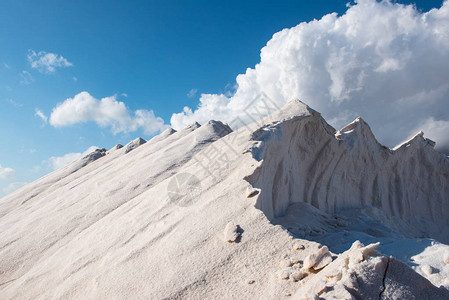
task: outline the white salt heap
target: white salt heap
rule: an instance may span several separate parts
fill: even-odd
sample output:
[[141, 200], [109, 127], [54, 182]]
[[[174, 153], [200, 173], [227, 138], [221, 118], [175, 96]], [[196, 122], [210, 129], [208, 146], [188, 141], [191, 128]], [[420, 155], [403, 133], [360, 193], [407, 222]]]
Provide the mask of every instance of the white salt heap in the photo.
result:
[[360, 118], [337, 132], [317, 113], [296, 99], [281, 110], [258, 122], [234, 132], [222, 122], [211, 121], [201, 126], [195, 123], [180, 131], [169, 129], [147, 142], [139, 138], [122, 147], [118, 145], [108, 151], [101, 149], [28, 185], [0, 200], [0, 299], [116, 299], [135, 298], [158, 299], [175, 298], [206, 299], [278, 299], [286, 297], [297, 299], [449, 299], [449, 246], [443, 244], [449, 242], [449, 162], [447, 157], [433, 150], [434, 144], [421, 134], [392, 150], [379, 145], [365, 122]]

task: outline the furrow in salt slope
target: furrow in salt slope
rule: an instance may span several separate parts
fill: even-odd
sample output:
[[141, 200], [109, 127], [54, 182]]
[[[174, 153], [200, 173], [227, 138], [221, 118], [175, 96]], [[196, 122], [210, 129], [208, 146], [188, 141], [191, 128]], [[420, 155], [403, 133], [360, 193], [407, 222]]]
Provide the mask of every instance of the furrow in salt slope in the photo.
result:
[[253, 133], [253, 139], [259, 143], [251, 149], [254, 157], [263, 161], [261, 165], [248, 180], [256, 187], [262, 190], [256, 206], [263, 211], [270, 220], [283, 215], [291, 203], [306, 202], [321, 210], [332, 213], [348, 208], [371, 206], [378, 207], [390, 215], [397, 216], [406, 221], [415, 225], [417, 229], [416, 235], [430, 236], [447, 242], [449, 238], [448, 230], [449, 225], [449, 161], [446, 156], [435, 151], [433, 142], [425, 139], [421, 133], [409, 141], [391, 150], [379, 144], [366, 123], [359, 118], [335, 134], [335, 130], [317, 113], [298, 100], [291, 102], [278, 113], [279, 122], [265, 126]]

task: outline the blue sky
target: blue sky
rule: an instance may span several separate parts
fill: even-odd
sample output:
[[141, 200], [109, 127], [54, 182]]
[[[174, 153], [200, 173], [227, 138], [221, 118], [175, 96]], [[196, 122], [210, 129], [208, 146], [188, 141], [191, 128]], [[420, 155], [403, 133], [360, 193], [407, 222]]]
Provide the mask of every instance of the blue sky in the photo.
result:
[[[169, 125], [172, 114], [181, 112], [185, 106], [196, 109], [201, 94], [231, 94], [235, 92], [236, 77], [261, 62], [260, 51], [277, 31], [316, 19], [334, 11], [341, 15], [347, 10], [346, 1], [189, 1], [37, 1], [3, 0], [0, 4], [0, 109], [0, 197], [25, 182], [30, 182], [53, 170], [56, 159], [70, 153], [82, 153], [92, 146], [110, 148], [118, 143], [125, 144], [139, 135], [147, 139], [154, 134], [137, 125], [134, 115], [137, 110], [151, 111]], [[60, 103], [85, 91], [93, 105], [104, 97], [112, 97], [115, 104], [123, 102], [131, 119], [118, 130], [113, 131], [110, 118], [100, 125], [99, 117], [86, 118], [87, 122], [75, 121], [66, 125], [67, 110], [50, 120], [53, 109]], [[423, 12], [441, 5], [442, 1], [418, 1], [417, 8]], [[412, 1], [397, 1], [404, 4]]]

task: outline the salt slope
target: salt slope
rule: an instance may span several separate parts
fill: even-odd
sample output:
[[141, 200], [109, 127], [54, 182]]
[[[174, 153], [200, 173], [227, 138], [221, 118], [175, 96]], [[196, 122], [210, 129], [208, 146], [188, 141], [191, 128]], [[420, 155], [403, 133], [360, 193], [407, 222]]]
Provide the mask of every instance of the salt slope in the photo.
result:
[[[299, 282], [282, 280], [275, 275], [293, 262], [297, 265], [323, 248], [317, 243], [294, 238], [280, 226], [273, 226], [263, 212], [253, 207], [266, 191], [264, 186], [258, 193], [242, 178], [250, 178], [256, 168], [263, 169], [264, 161], [254, 160], [255, 155], [265, 156], [260, 142], [253, 140], [253, 130], [248, 127], [228, 134], [229, 129], [218, 122], [211, 122], [200, 127], [196, 124], [178, 132], [170, 130], [125, 154], [126, 147], [112, 149], [105, 155], [74, 171], [76, 163], [55, 172], [0, 200], [0, 293], [4, 299], [93, 298], [202, 298], [231, 299], [252, 298], [259, 299], [288, 297], [304, 286], [309, 292], [322, 295], [323, 291], [312, 288], [313, 279], [323, 278], [320, 272], [311, 272]], [[188, 206], [180, 206], [166, 192], [181, 174], [193, 174], [198, 180], [201, 192], [193, 195], [182, 192], [185, 187], [180, 186], [179, 194], [191, 197]], [[308, 112], [309, 108], [295, 101], [288, 109], [273, 115], [264, 121], [280, 125]], [[396, 284], [394, 280], [390, 287], [401, 287], [405, 292], [416, 293], [415, 287], [405, 282]], [[214, 152], [225, 149], [227, 162], [218, 164]], [[369, 289], [353, 286], [352, 294], [365, 295]], [[423, 292], [428, 296], [439, 291], [427, 283]], [[234, 242], [228, 242], [228, 231], [238, 234]], [[363, 273], [371, 271], [362, 269], [358, 274], [363, 278]], [[351, 283], [342, 281], [343, 287]]]
[[290, 116], [281, 122], [266, 125], [255, 132], [252, 139], [258, 143], [252, 150], [255, 158], [263, 161], [261, 166], [248, 180], [255, 186], [263, 190], [256, 204], [267, 216], [270, 220], [283, 215], [291, 204], [301, 202], [307, 203], [330, 214], [344, 209], [371, 206], [379, 208], [389, 215], [397, 217], [413, 225], [416, 236], [430, 236], [449, 243], [449, 161], [446, 156], [433, 150], [434, 143], [424, 138], [422, 133], [392, 150], [383, 146], [378, 143], [366, 122], [359, 118], [339, 131], [335, 131], [318, 113], [297, 100], [289, 103], [278, 114]]
[[[20, 189], [5, 197], [5, 201], [0, 202], [0, 216], [8, 212], [8, 206], [26, 202], [40, 194], [53, 192], [66, 185], [70, 182], [72, 186], [87, 181], [81, 179], [88, 173], [92, 177], [104, 171], [117, 174], [109, 174], [113, 178], [120, 173], [119, 165], [121, 165], [121, 161], [132, 159], [134, 163], [129, 166], [131, 168], [135, 166], [135, 160], [130, 156], [123, 158], [119, 158], [146, 142], [142, 139], [138, 138], [124, 146], [118, 145], [107, 151], [108, 155], [103, 158], [99, 164], [88, 165], [94, 160], [90, 159], [86, 159], [89, 155], [62, 168]], [[187, 141], [182, 139], [201, 126], [197, 123], [190, 125], [178, 132], [170, 128], [165, 130], [164, 132], [150, 140], [141, 150], [135, 150], [134, 153], [137, 159], [142, 159], [150, 154], [156, 153], [160, 156], [164, 156], [167, 146], [174, 142], [181, 144]], [[185, 149], [187, 157], [192, 156], [192, 147], [193, 143], [189, 143]], [[172, 162], [168, 156], [161, 161], [166, 162]], [[137, 155], [147, 148], [149, 153]], [[84, 172], [76, 172], [82, 168]], [[191, 136], [185, 139], [193, 139], [193, 136]], [[163, 170], [165, 164], [159, 167]], [[140, 170], [136, 168], [136, 173]], [[121, 188], [120, 184], [117, 188]], [[220, 138], [217, 135], [216, 139]]]
[[[2, 272], [0, 276], [0, 293], [5, 299], [65, 298], [177, 298], [182, 297], [205, 298], [277, 297], [286, 291], [293, 292], [297, 286], [293, 283], [281, 281], [274, 275], [280, 260], [285, 254], [293, 251], [291, 238], [282, 228], [271, 225], [262, 213], [254, 208], [254, 199], [246, 198], [245, 193], [249, 186], [242, 178], [252, 172], [255, 162], [249, 153], [241, 155], [251, 142], [247, 134], [217, 139], [230, 130], [218, 122], [211, 122], [198, 128], [198, 123], [160, 140], [150, 141], [125, 154], [124, 147], [120, 148], [72, 173], [59, 170], [31, 185], [37, 188], [44, 186], [38, 193], [28, 186], [1, 200], [2, 204], [11, 202], [0, 220], [0, 260]], [[167, 196], [167, 189], [175, 176], [184, 173], [195, 174], [201, 183], [202, 192], [190, 206], [180, 207]], [[230, 166], [205, 169], [201, 164], [213, 148], [224, 148], [232, 143], [235, 147], [230, 153]], [[224, 242], [223, 230], [231, 219], [242, 229], [239, 243]], [[305, 255], [316, 249], [316, 244], [306, 242]], [[29, 192], [35, 195], [23, 204], [20, 200], [28, 197]]]
[[69, 240], [138, 195], [177, 171], [177, 169], [195, 153], [211, 142], [230, 132], [228, 127], [218, 122], [212, 122], [199, 127], [199, 124], [193, 124], [179, 132], [167, 134], [165, 138], [156, 138], [146, 143], [140, 140], [136, 143], [132, 142], [128, 145], [137, 144], [141, 147], [124, 147], [115, 151], [88, 165], [84, 163], [85, 158], [57, 171], [2, 199], [2, 219], [0, 220], [2, 228], [2, 242], [6, 247], [2, 248], [2, 276], [15, 278], [29, 269], [36, 260], [56, 244]]
[[[296, 287], [294, 283], [281, 281], [274, 275], [282, 256], [292, 251], [292, 239], [282, 228], [271, 225], [262, 213], [254, 208], [254, 199], [246, 198], [245, 193], [249, 186], [242, 178], [253, 170], [255, 162], [249, 153], [241, 155], [251, 142], [248, 135], [243, 134], [214, 141], [230, 130], [218, 122], [211, 122], [198, 128], [198, 123], [154, 143], [150, 141], [127, 153], [121, 148], [70, 174], [61, 169], [33, 184], [46, 187], [23, 204], [20, 199], [27, 196], [33, 188], [27, 187], [1, 200], [2, 203], [10, 202], [15, 203], [0, 220], [1, 235], [0, 258], [2, 272], [0, 276], [0, 292], [5, 299], [66, 298], [118, 298], [133, 297], [158, 298], [222, 298], [277, 297], [286, 291], [293, 292]], [[184, 173], [194, 174], [200, 180], [202, 192], [189, 207], [179, 207], [167, 197], [167, 189], [174, 176]], [[223, 148], [234, 144], [230, 166], [204, 169], [201, 163], [213, 148]], [[237, 243], [224, 242], [223, 230], [231, 219], [242, 227], [242, 239]], [[316, 245], [307, 241], [303, 256], [316, 249]]]

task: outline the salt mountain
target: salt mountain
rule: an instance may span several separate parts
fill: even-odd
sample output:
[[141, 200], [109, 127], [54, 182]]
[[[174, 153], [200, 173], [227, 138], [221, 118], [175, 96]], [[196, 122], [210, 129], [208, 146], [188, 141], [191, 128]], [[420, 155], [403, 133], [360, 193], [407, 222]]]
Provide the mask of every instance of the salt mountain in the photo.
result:
[[211, 121], [201, 126], [196, 123], [178, 132], [170, 128], [147, 142], [138, 138], [124, 147], [119, 145], [108, 151], [101, 149], [16, 191], [0, 200], [0, 294], [2, 299], [164, 299], [169, 298], [214, 299], [303, 299], [449, 299], [449, 247], [441, 243], [449, 243], [449, 158], [435, 151], [433, 142], [424, 138], [422, 133], [392, 150], [380, 145], [365, 122], [360, 118], [337, 132], [316, 112], [296, 99], [263, 120], [235, 131], [220, 122]]

